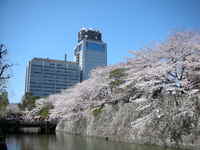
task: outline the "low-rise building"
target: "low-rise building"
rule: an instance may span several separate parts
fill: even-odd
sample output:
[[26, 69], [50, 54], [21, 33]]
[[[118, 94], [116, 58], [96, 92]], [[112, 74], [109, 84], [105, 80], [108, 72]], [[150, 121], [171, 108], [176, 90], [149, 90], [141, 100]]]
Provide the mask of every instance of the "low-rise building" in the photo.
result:
[[26, 76], [25, 87], [25, 91], [26, 93], [30, 93], [34, 96], [39, 96], [41, 97], [60, 92], [61, 90], [66, 89], [75, 85], [75, 84], [80, 82], [80, 70], [79, 66], [76, 62], [49, 59], [47, 57], [46, 59], [42, 58], [33, 58], [29, 63], [27, 67]]

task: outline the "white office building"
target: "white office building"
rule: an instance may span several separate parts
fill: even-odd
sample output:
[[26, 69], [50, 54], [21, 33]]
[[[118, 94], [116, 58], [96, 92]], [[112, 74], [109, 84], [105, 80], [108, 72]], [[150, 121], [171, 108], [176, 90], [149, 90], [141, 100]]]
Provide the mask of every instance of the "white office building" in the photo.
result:
[[55, 93], [59, 93], [61, 90], [69, 88], [80, 82], [80, 69], [79, 65], [75, 62], [66, 61], [62, 60], [57, 60], [41, 58], [33, 58], [29, 63], [27, 67], [26, 75], [25, 88], [25, 93], [29, 93], [33, 95], [34, 96], [38, 96], [42, 97], [50, 95]]

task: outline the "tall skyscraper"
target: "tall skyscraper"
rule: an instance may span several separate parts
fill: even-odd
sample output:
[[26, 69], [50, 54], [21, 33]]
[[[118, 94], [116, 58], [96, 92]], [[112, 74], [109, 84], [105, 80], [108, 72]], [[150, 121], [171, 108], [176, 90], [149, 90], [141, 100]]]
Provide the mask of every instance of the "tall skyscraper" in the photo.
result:
[[66, 61], [49, 59], [38, 58], [34, 58], [29, 62], [26, 73], [25, 90], [26, 93], [30, 93], [34, 96], [39, 96], [41, 97], [60, 92], [62, 89], [66, 89], [80, 82], [80, 69], [79, 65], [75, 62]]
[[107, 64], [107, 44], [102, 41], [102, 35], [99, 31], [95, 30], [82, 28], [78, 34], [78, 43], [75, 49], [75, 53], [76, 61], [79, 65], [81, 69], [81, 80], [84, 80], [89, 78], [90, 72], [91, 70], [100, 66], [106, 66]]

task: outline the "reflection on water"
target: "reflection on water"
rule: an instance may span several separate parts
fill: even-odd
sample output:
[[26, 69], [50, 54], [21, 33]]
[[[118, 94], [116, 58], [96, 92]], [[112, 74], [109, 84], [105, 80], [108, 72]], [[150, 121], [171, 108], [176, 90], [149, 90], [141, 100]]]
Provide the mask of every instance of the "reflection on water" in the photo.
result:
[[[138, 145], [124, 143], [112, 142], [101, 139], [92, 138], [76, 136], [60, 133], [55, 134], [57, 135], [36, 135], [38, 134], [32, 135], [12, 135], [8, 137], [7, 138], [7, 142], [8, 150], [167, 150], [156, 146], [152, 146]], [[167, 149], [168, 150], [175, 150], [173, 149]]]

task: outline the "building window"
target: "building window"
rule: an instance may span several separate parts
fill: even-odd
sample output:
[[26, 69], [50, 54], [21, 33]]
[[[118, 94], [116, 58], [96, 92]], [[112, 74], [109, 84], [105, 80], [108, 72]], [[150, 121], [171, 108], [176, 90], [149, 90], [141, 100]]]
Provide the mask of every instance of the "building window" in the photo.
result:
[[101, 50], [104, 50], [104, 46], [101, 44], [90, 42], [86, 42], [86, 49], [91, 50], [99, 50], [97, 51]]

